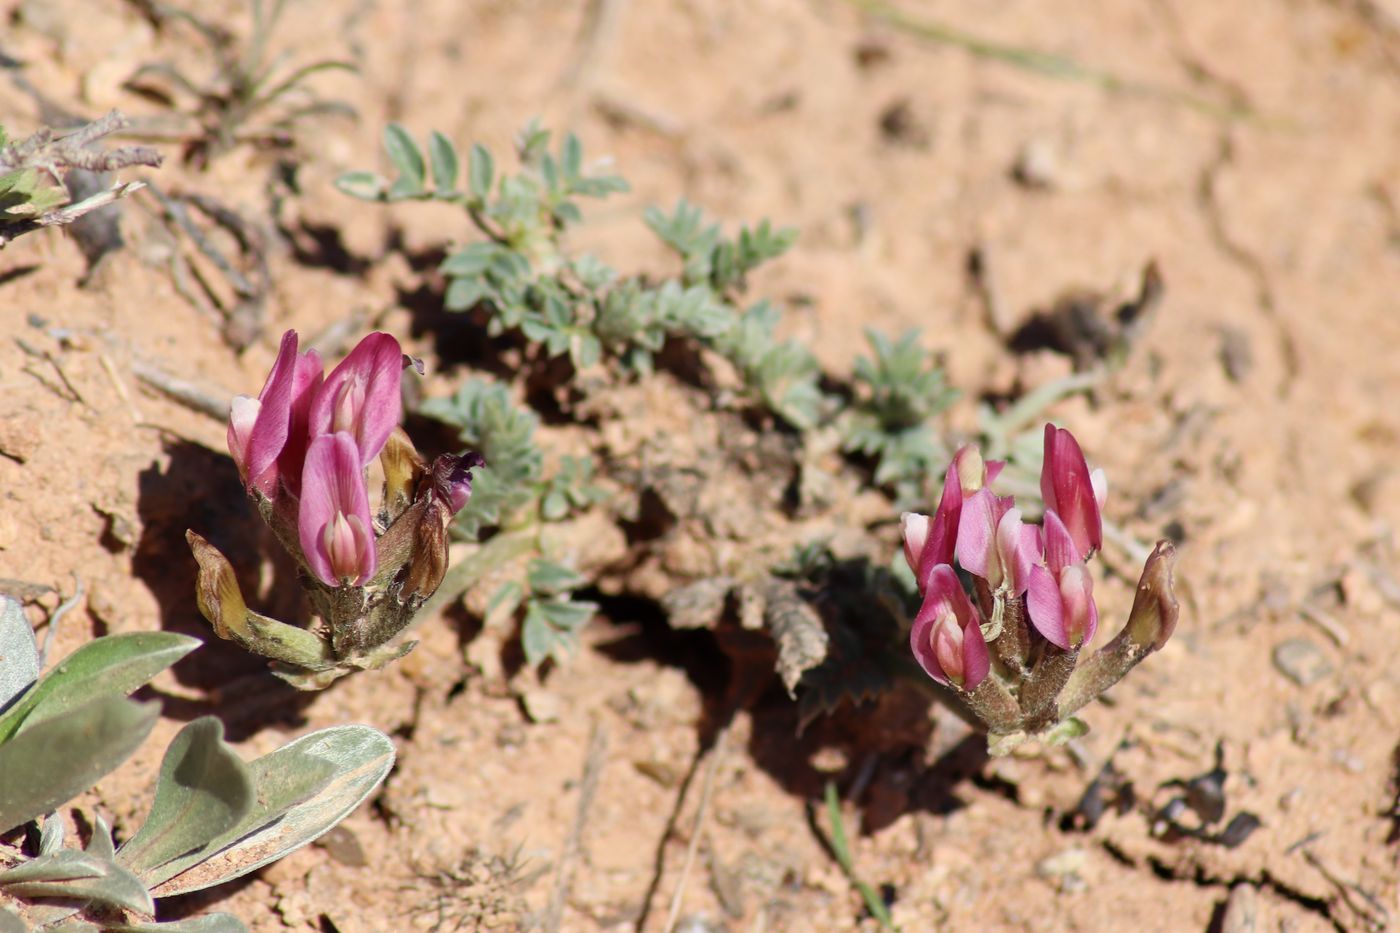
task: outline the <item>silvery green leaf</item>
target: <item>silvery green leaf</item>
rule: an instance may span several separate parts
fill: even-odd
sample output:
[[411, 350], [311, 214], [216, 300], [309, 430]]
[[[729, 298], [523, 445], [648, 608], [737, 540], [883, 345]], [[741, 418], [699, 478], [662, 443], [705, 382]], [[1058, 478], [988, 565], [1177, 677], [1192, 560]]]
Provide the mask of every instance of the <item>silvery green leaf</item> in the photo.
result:
[[352, 171], [340, 174], [334, 181], [335, 187], [344, 194], [363, 200], [372, 201], [378, 201], [385, 190], [385, 180], [375, 173], [367, 171]]
[[55, 815], [50, 815], [41, 822], [40, 828], [39, 855], [46, 855], [61, 849], [64, 841], [65, 829], [63, 820]]
[[36, 882], [53, 882], [97, 878], [104, 874], [103, 860], [96, 855], [72, 849], [65, 849], [43, 855], [19, 863], [0, 873], [0, 888], [5, 888], [12, 884]]
[[74, 850], [63, 850], [52, 855], [39, 857], [0, 874], [0, 887], [8, 895], [29, 899], [60, 898], [66, 900], [92, 901], [149, 916], [154, 914], [154, 905], [146, 886], [133, 874], [110, 860]]
[[395, 181], [395, 188], [401, 183], [406, 191], [416, 192], [422, 190], [425, 176], [425, 167], [423, 155], [414, 139], [402, 125], [391, 123], [385, 127], [384, 144], [390, 160], [400, 174], [400, 178]]
[[561, 150], [561, 166], [564, 178], [570, 181], [580, 178], [582, 171], [582, 147], [579, 139], [574, 133], [570, 132], [564, 138]]
[[141, 632], [105, 636], [86, 643], [53, 667], [25, 697], [0, 716], [0, 742], [39, 723], [100, 697], [120, 696], [131, 693], [201, 644], [197, 638], [169, 632]]
[[286, 811], [308, 801], [326, 789], [336, 777], [336, 767], [334, 763], [306, 751], [295, 742], [254, 761], [248, 765], [256, 792], [254, 804], [237, 823], [199, 849], [167, 862], [144, 877], [152, 887], [190, 869], [251, 833], [274, 822]]
[[7, 596], [0, 596], [0, 709], [4, 709], [38, 679], [40, 661], [32, 627], [25, 616], [19, 601]]
[[41, 722], [0, 745], [0, 773], [6, 777], [0, 784], [0, 833], [58, 807], [89, 788], [133, 753], [151, 730], [159, 714], [159, 703], [136, 703], [122, 697], [108, 696]]
[[202, 717], [187, 724], [172, 741], [164, 756], [150, 813], [137, 833], [121, 847], [117, 860], [142, 876], [149, 876], [153, 870], [178, 857], [201, 849], [239, 823], [255, 803], [255, 785], [249, 769], [223, 740], [223, 722], [213, 717]]
[[115, 859], [115, 848], [111, 828], [102, 816], [96, 815], [94, 822], [91, 837], [85, 851], [90, 854], [110, 860]]
[[456, 187], [459, 171], [459, 165], [457, 153], [451, 142], [441, 133], [435, 130], [429, 136], [429, 152], [434, 186], [439, 194], [450, 195]]
[[468, 170], [470, 191], [473, 197], [479, 200], [483, 200], [489, 195], [494, 175], [494, 162], [489, 150], [479, 144], [474, 144], [470, 152]]
[[[315, 840], [345, 818], [371, 794], [388, 773], [396, 756], [392, 742], [379, 731], [364, 725], [347, 725], [320, 730], [287, 745], [250, 765], [257, 777], [259, 811], [265, 821], [194, 867], [155, 886], [152, 893], [162, 897], [203, 889], [244, 875]], [[331, 766], [331, 779], [309, 797], [304, 797], [305, 788], [296, 776], [313, 759]]]
[[247, 933], [247, 927], [233, 915], [226, 913], [214, 913], [176, 921], [130, 924], [109, 924], [103, 928], [106, 933]]
[[0, 908], [0, 933], [29, 933], [29, 927], [21, 917], [7, 909]]

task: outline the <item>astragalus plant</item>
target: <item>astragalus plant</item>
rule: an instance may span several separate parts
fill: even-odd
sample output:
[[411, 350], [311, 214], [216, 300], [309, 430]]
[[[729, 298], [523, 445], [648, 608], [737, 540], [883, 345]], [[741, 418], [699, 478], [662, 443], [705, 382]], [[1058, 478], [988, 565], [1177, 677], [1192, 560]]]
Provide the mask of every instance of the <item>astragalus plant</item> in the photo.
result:
[[1043, 526], [1027, 524], [1012, 497], [999, 496], [991, 489], [1004, 464], [984, 460], [975, 445], [960, 448], [948, 469], [935, 515], [904, 513], [902, 523], [905, 556], [916, 577], [922, 603], [910, 629], [910, 647], [922, 669], [987, 726], [992, 752], [1004, 752], [1033, 736], [1061, 742], [1087, 729], [1073, 714], [1122, 679], [1143, 658], [1165, 645], [1179, 616], [1170, 573], [1176, 554], [1171, 542], [1161, 541], [1147, 560], [1126, 625], [1106, 646], [1080, 660], [1100, 624], [1088, 562], [1103, 545], [1102, 507], [1108, 491], [1103, 470], [1090, 470], [1077, 440], [1066, 430], [1047, 424], [1040, 487], [1044, 508]]
[[[247, 608], [232, 565], [206, 538], [191, 530], [186, 535], [200, 568], [197, 593], [200, 609], [219, 635], [271, 660], [276, 674], [302, 689], [317, 689], [354, 670], [378, 667], [410, 650], [413, 644], [393, 644], [425, 600], [435, 592], [447, 568], [447, 525], [471, 496], [471, 470], [482, 462], [476, 454], [443, 455], [426, 465], [401, 427], [400, 381], [407, 360], [393, 336], [371, 333], [327, 376], [317, 351], [298, 352], [298, 334], [288, 330], [263, 389], [257, 397], [239, 396], [232, 401], [227, 442], [249, 493], [268, 525], [299, 566], [301, 583], [322, 625], [314, 631], [272, 619]], [[371, 513], [366, 470], [378, 457], [385, 477], [378, 509]]]

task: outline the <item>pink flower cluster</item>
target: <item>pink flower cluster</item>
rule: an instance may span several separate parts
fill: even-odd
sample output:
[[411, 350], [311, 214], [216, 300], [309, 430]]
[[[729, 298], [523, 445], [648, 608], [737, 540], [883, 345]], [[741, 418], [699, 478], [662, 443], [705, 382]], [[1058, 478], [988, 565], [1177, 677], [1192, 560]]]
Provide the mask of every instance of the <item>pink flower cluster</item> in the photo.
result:
[[298, 335], [289, 329], [282, 338], [279, 355], [258, 397], [236, 396], [231, 405], [228, 433], [229, 449], [251, 494], [269, 501], [280, 513], [294, 517], [303, 558], [314, 576], [328, 586], [364, 585], [374, 577], [378, 564], [365, 469], [380, 453], [401, 419], [400, 387], [404, 358], [397, 340], [386, 333], [371, 333], [327, 376], [316, 350], [298, 353]]
[[[911, 649], [923, 669], [937, 681], [971, 693], [987, 677], [991, 664], [987, 640], [1001, 636], [1003, 621], [1013, 616], [1028, 618], [1032, 630], [1062, 651], [1076, 650], [1095, 636], [1098, 615], [1086, 560], [1102, 546], [1102, 507], [1107, 493], [1103, 470], [1090, 471], [1079, 444], [1068, 431], [1047, 424], [1040, 486], [1045, 506], [1043, 528], [1024, 523], [1012, 497], [998, 496], [989, 488], [1005, 464], [984, 461], [975, 445], [960, 448], [948, 470], [936, 514], [904, 513], [902, 523], [905, 556], [914, 572], [923, 601], [911, 628]], [[965, 591], [954, 568], [954, 561], [973, 578], [977, 607]]]

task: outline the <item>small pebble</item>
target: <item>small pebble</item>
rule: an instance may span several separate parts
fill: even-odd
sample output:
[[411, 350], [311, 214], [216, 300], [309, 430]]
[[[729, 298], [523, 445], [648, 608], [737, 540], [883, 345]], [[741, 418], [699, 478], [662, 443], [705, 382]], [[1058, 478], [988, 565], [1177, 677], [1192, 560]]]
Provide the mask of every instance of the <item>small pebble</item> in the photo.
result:
[[1306, 687], [1332, 674], [1332, 667], [1319, 648], [1310, 641], [1303, 638], [1295, 638], [1280, 643], [1273, 651], [1274, 666], [1285, 676], [1299, 686]]

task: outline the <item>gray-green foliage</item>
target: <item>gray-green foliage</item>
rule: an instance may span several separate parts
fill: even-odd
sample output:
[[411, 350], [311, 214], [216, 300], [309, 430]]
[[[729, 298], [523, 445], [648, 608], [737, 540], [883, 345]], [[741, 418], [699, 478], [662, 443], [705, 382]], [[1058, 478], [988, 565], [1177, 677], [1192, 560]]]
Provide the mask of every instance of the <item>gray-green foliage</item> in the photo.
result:
[[[422, 412], [458, 428], [461, 443], [482, 453], [488, 466], [475, 475], [471, 500], [458, 516], [455, 527], [460, 534], [473, 539], [494, 528], [535, 528], [542, 522], [557, 522], [604, 499], [607, 492], [594, 482], [595, 466], [590, 458], [562, 456], [553, 475], [543, 480], [543, 454], [534, 437], [539, 422], [536, 414], [514, 404], [506, 387], [470, 378], [452, 396], [425, 401]], [[506, 581], [492, 595], [488, 612], [497, 617], [520, 615], [522, 644], [528, 663], [534, 667], [549, 657], [561, 662], [574, 647], [577, 631], [597, 612], [595, 603], [572, 599], [572, 593], [588, 582], [573, 570], [555, 562], [537, 559], [530, 562], [524, 582]]]
[[[166, 924], [155, 923], [153, 897], [196, 890], [238, 877], [311, 841], [338, 823], [382, 781], [395, 758], [392, 743], [378, 731], [361, 725], [334, 727], [308, 735], [251, 763], [244, 762], [223, 739], [222, 724], [211, 716], [189, 723], [166, 748], [148, 817], [119, 851], [100, 816], [85, 851], [62, 848], [62, 823], [54, 817], [43, 820], [39, 855], [0, 869], [0, 895], [25, 903], [31, 920], [42, 926], [85, 923], [89, 929], [207, 932], [242, 929], [242, 924], [225, 914]], [[197, 640], [173, 633], [136, 633], [106, 636], [87, 643], [41, 677], [38, 651], [27, 619], [14, 600], [0, 596], [0, 650], [5, 651], [0, 700], [0, 833], [44, 816], [85, 791], [128, 758], [150, 732], [159, 714], [158, 704], [133, 702], [126, 696], [200, 644]], [[0, 914], [0, 930], [11, 920]]]
[[354, 71], [354, 65], [348, 61], [325, 59], [297, 65], [290, 62], [290, 51], [274, 52], [272, 46], [279, 30], [279, 21], [290, 0], [253, 0], [247, 5], [252, 19], [247, 32], [233, 32], [174, 5], [151, 4], [149, 8], [156, 21], [189, 27], [196, 44], [203, 46], [201, 59], [213, 65], [209, 74], [197, 78], [169, 62], [154, 62], [143, 66], [127, 81], [164, 98], [190, 123], [188, 158], [201, 166], [245, 140], [274, 140], [290, 133], [301, 120], [320, 115], [354, 116], [356, 110], [346, 102], [320, 99], [307, 91], [307, 78], [328, 70]]
[[549, 151], [550, 133], [531, 123], [516, 140], [517, 174], [498, 173], [493, 155], [479, 144], [470, 151], [465, 188], [459, 189], [460, 160], [450, 142], [438, 132], [430, 135], [427, 155], [401, 126], [389, 125], [384, 143], [397, 177], [389, 179], [370, 172], [351, 172], [337, 180], [342, 191], [357, 197], [379, 201], [436, 200], [463, 206], [480, 238], [450, 253], [439, 269], [450, 281], [443, 301], [449, 310], [486, 309], [491, 336], [517, 330], [547, 357], [567, 356], [577, 371], [610, 362], [625, 372], [647, 374], [668, 338], [687, 339], [720, 352], [734, 363], [753, 397], [795, 428], [812, 427], [822, 415], [817, 363], [801, 344], [775, 339], [778, 311], [765, 303], [741, 311], [738, 303], [750, 271], [787, 251], [797, 236], [792, 228], [775, 229], [766, 221], [726, 238], [718, 225], [704, 221], [698, 208], [681, 201], [671, 215], [653, 208], [644, 215], [648, 226], [682, 258], [683, 270], [676, 278], [625, 275], [590, 254], [570, 254], [562, 237], [581, 217], [578, 200], [628, 190], [624, 180], [609, 174], [588, 174], [578, 138], [567, 134], [556, 154]]
[[874, 479], [877, 484], [893, 486], [901, 500], [917, 501], [923, 480], [951, 458], [951, 451], [940, 433], [935, 430], [931, 421], [958, 398], [959, 392], [947, 385], [942, 369], [918, 343], [918, 331], [908, 332], [895, 343], [879, 331], [866, 330], [873, 355], [858, 357], [854, 370], [855, 397], [843, 423], [843, 447], [876, 460]]
[[516, 515], [538, 499], [544, 455], [533, 439], [539, 422], [536, 414], [513, 404], [507, 387], [471, 378], [464, 382], [453, 396], [425, 401], [420, 410], [425, 414], [457, 428], [462, 445], [482, 453], [488, 468], [474, 474], [471, 500], [457, 516], [456, 527], [468, 537], [476, 537], [483, 528], [509, 524]]

